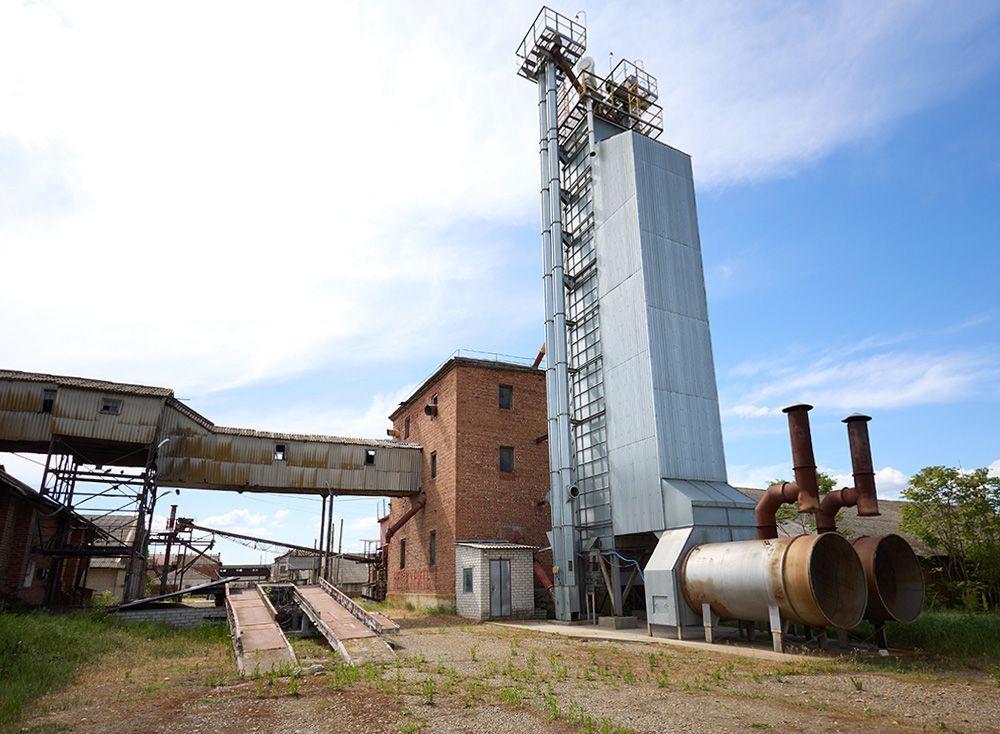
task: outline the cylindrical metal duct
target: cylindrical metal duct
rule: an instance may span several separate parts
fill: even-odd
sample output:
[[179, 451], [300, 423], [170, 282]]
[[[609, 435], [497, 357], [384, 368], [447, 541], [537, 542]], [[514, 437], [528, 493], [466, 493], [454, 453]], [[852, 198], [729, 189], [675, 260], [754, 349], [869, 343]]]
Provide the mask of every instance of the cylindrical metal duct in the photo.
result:
[[852, 628], [860, 622], [866, 607], [867, 593], [865, 574], [857, 554], [844, 538], [834, 533], [764, 540], [754, 540], [707, 544], [694, 547], [684, 560], [680, 580], [681, 590], [690, 608], [700, 615], [703, 604], [708, 604], [714, 613], [723, 618], [769, 623], [771, 607], [778, 607], [783, 619], [818, 627]]
[[788, 418], [795, 483], [799, 489], [798, 500], [799, 513], [815, 513], [819, 508], [818, 480], [812, 443], [808, 412], [812, 409], [812, 405], [798, 404], [782, 409]]
[[864, 617], [873, 622], [889, 620], [905, 623], [913, 622], [922, 611], [925, 594], [925, 583], [922, 569], [916, 555], [907, 541], [899, 535], [891, 534], [884, 536], [862, 536], [852, 539], [851, 543], [858, 555], [865, 573], [868, 589], [868, 602]]
[[854, 482], [854, 487], [857, 491], [857, 511], [859, 516], [879, 516], [879, 512], [870, 443], [867, 423], [872, 419], [869, 415], [853, 414], [842, 421], [847, 424]]

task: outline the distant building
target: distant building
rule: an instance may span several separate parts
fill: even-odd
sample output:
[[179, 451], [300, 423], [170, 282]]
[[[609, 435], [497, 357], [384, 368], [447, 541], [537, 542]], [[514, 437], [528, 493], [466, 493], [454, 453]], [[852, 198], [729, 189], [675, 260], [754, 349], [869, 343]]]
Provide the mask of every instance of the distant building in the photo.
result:
[[[218, 580], [221, 576], [222, 563], [220, 554], [204, 554], [195, 558], [195, 553], [183, 548], [175, 548], [167, 565], [167, 580], [165, 593]], [[164, 553], [156, 553], [149, 557], [147, 570], [148, 576], [153, 584], [155, 593], [159, 593], [159, 583], [164, 567]]]
[[[286, 582], [304, 584], [318, 584], [321, 560], [319, 555], [300, 550], [292, 550], [275, 558], [272, 564], [270, 580], [274, 582]], [[334, 555], [330, 559], [330, 581], [342, 591], [350, 596], [359, 596], [364, 592], [369, 580], [369, 563], [363, 558], [350, 554]]]
[[[445, 363], [390, 415], [397, 439], [418, 443], [423, 448], [421, 486], [426, 503], [389, 541], [387, 591], [393, 600], [424, 605], [455, 602], [456, 574], [454, 541], [468, 538], [517, 541], [543, 548], [549, 545], [545, 534], [551, 525], [546, 495], [549, 486], [545, 372], [512, 363], [456, 357]], [[420, 499], [393, 497], [387, 526], [397, 523]]]
[[97, 529], [84, 518], [40, 494], [8, 473], [0, 466], [0, 599], [8, 603], [56, 606], [82, 604], [90, 598], [90, 592], [87, 587], [88, 556], [77, 554], [61, 557], [55, 553], [57, 548], [66, 546], [81, 547], [93, 543]]
[[[123, 599], [127, 570], [127, 559], [123, 557], [96, 557], [91, 559], [87, 579], [87, 586], [96, 594], [110, 594], [112, 599], [119, 601]], [[97, 547], [106, 547], [114, 545], [131, 547], [134, 541], [136, 526], [136, 517], [132, 515], [120, 515], [111, 514], [99, 516], [88, 516], [88, 520], [94, 523], [101, 531], [95, 541]]]

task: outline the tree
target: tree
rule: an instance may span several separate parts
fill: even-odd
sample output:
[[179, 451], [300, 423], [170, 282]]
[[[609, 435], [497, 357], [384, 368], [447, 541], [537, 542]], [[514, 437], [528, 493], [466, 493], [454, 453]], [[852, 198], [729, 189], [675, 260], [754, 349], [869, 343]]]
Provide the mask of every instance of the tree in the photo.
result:
[[969, 471], [940, 466], [929, 466], [912, 477], [909, 487], [900, 494], [909, 502], [902, 506], [900, 528], [916, 537], [942, 558], [941, 568], [947, 580], [951, 582], [968, 608], [991, 608], [1000, 605], [1000, 477], [990, 477], [987, 467]]
[[[796, 504], [783, 504], [776, 513], [775, 517], [779, 528], [786, 522], [792, 522], [800, 527], [803, 534], [815, 532], [816, 528], [815, 516], [811, 513], [799, 514]], [[835, 478], [822, 471], [817, 471], [817, 478], [820, 498], [835, 488]], [[776, 479], [769, 484], [780, 484], [788, 480]]]

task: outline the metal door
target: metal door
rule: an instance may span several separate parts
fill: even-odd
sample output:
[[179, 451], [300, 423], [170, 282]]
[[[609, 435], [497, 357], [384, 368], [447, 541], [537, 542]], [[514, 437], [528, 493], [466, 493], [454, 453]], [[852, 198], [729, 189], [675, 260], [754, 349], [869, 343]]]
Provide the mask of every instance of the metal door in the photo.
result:
[[511, 616], [510, 559], [490, 559], [490, 617], [506, 617]]

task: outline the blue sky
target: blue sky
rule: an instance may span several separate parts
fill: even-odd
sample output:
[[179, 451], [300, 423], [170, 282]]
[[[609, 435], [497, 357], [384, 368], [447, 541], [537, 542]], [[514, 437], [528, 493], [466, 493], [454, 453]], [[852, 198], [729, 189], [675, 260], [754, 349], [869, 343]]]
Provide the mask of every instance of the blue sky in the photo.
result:
[[[0, 257], [8, 277], [0, 297], [2, 367], [167, 385], [218, 424], [360, 436], [384, 436], [385, 418], [395, 404], [457, 348], [531, 356], [542, 340], [534, 86], [513, 75], [513, 50], [538, 8], [531, 3], [473, 4], [240, 3], [145, 5], [100, 2], [91, 4], [29, 3], [0, 5]], [[668, 143], [692, 154], [730, 481], [754, 486], [790, 472], [782, 405], [811, 402], [818, 463], [838, 476], [850, 472], [843, 416], [867, 411], [881, 489], [891, 497], [924, 465], [1000, 466], [1000, 300], [996, 280], [1000, 258], [1000, 11], [994, 3], [727, 3], [603, 5], [588, 11], [590, 51], [603, 71], [609, 52], [640, 59], [659, 80]], [[318, 500], [181, 491], [180, 512], [207, 523], [308, 544], [316, 535]], [[339, 499], [347, 548], [375, 534], [373, 500]], [[30, 481], [38, 468], [22, 458], [3, 456], [8, 467]], [[256, 561], [258, 552], [224, 544], [227, 561]], [[366, 79], [366, 94], [352, 94], [354, 77]]]

